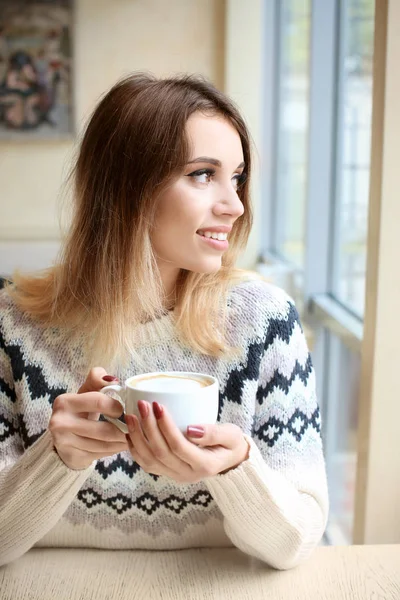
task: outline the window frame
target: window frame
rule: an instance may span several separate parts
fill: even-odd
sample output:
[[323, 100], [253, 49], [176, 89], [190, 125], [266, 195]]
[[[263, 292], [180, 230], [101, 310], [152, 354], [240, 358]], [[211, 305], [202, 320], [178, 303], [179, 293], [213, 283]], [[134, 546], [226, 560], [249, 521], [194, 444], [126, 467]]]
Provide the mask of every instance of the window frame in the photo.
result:
[[[360, 356], [364, 332], [363, 319], [333, 296], [334, 261], [335, 246], [339, 238], [337, 232], [340, 222], [336, 215], [340, 209], [339, 197], [341, 137], [344, 133], [339, 129], [344, 110], [339, 106], [342, 87], [340, 61], [343, 51], [343, 36], [340, 28], [346, 0], [336, 0], [312, 1], [310, 36], [310, 110], [308, 141], [308, 184], [305, 223], [305, 245], [304, 268], [300, 269], [288, 260], [282, 257], [276, 249], [274, 227], [277, 214], [276, 177], [277, 160], [275, 151], [278, 143], [279, 121], [276, 116], [279, 97], [278, 91], [280, 38], [278, 28], [279, 0], [265, 0], [265, 34], [269, 48], [275, 47], [266, 60], [266, 81], [263, 89], [265, 106], [262, 156], [271, 157], [264, 183], [261, 187], [264, 223], [262, 247], [258, 268], [263, 273], [267, 264], [270, 272], [286, 269], [286, 278], [290, 283], [288, 292], [293, 296], [303, 320], [312, 329], [314, 337], [312, 353], [317, 376], [317, 394], [320, 401], [322, 420], [322, 433], [327, 463], [334, 458], [334, 430], [337, 408], [337, 404], [331, 400], [335, 397], [335, 377], [338, 373], [337, 361], [332, 354], [333, 337]], [[327, 531], [327, 538], [330, 543], [347, 543], [333, 520]]]
[[[264, 135], [264, 140], [268, 138], [268, 142], [271, 170], [269, 183], [270, 191], [274, 194], [278, 187], [279, 158], [281, 154], [281, 139], [278, 133], [281, 117], [281, 88], [280, 81], [281, 59], [283, 55], [283, 41], [281, 33], [283, 26], [284, 7], [281, 1], [265, 1], [265, 22], [269, 23], [269, 31], [265, 38], [270, 39], [269, 50], [273, 45], [273, 51], [264, 56], [268, 57], [266, 62], [267, 72], [266, 78], [270, 85], [266, 93], [266, 86], [264, 86], [264, 99], [268, 104], [273, 105], [273, 111], [269, 114], [273, 115], [273, 122], [268, 121], [268, 135]], [[270, 202], [267, 221], [268, 225], [268, 248], [263, 248], [264, 252], [272, 253], [277, 261], [284, 263], [290, 263], [289, 259], [279, 250], [284, 246], [285, 238], [285, 208], [282, 203]], [[303, 271], [303, 267], [295, 265], [297, 272]], [[305, 222], [303, 242], [305, 242], [306, 232], [306, 224]], [[310, 0], [311, 11], [314, 0]], [[311, 46], [308, 52], [311, 56]], [[308, 148], [308, 135], [306, 144]], [[267, 98], [272, 99], [269, 103]], [[268, 105], [265, 110], [268, 111]]]
[[[299, 278], [300, 269], [278, 253], [275, 244], [274, 227], [276, 220], [278, 202], [274, 202], [276, 185], [276, 154], [278, 130], [277, 107], [279, 100], [278, 84], [279, 70], [279, 0], [265, 0], [264, 13], [266, 50], [264, 87], [263, 156], [270, 157], [267, 182], [261, 189], [262, 203], [263, 234], [259, 264], [260, 271], [263, 264], [292, 266], [293, 272], [293, 296], [300, 306], [302, 315], [316, 330], [317, 336], [320, 328], [326, 328], [337, 336], [353, 350], [360, 351], [363, 328], [363, 320], [340, 302], [332, 294], [332, 280], [334, 233], [330, 223], [339, 221], [333, 217], [337, 209], [336, 199], [338, 182], [337, 171], [339, 163], [337, 156], [341, 134], [337, 134], [339, 112], [336, 107], [340, 91], [339, 74], [340, 20], [344, 12], [341, 0], [326, 0], [322, 3], [313, 1], [311, 15], [310, 56], [310, 101], [308, 187], [306, 211], [306, 225], [305, 256], [303, 276]], [[321, 356], [321, 364], [325, 363]]]

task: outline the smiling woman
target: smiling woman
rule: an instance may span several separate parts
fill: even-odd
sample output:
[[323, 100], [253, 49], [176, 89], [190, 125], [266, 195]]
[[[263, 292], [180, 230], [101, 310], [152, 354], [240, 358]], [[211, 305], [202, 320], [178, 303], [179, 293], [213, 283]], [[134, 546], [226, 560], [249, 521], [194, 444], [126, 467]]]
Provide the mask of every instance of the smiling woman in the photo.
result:
[[[327, 517], [328, 499], [313, 367], [295, 306], [283, 291], [235, 268], [236, 257], [245, 244], [251, 227], [250, 181], [251, 159], [248, 131], [237, 109], [226, 96], [200, 77], [188, 76], [160, 80], [145, 74], [135, 74], [117, 83], [98, 104], [86, 128], [73, 174], [75, 209], [71, 230], [56, 266], [41, 274], [16, 275], [0, 294], [0, 564], [13, 560], [34, 546], [165, 549], [210, 546], [235, 546], [277, 568], [287, 569], [306, 559], [322, 537]], [[126, 436], [113, 424], [98, 417], [119, 418], [122, 405], [105, 393], [105, 384], [125, 381], [139, 374], [162, 371], [207, 374], [219, 382], [218, 423], [191, 423], [183, 433], [162, 403], [137, 401], [138, 414], [126, 414]]]
[[[113, 370], [130, 356], [139, 342], [137, 324], [156, 319], [173, 306], [182, 338], [210, 356], [229, 350], [224, 330], [225, 295], [232, 282], [248, 277], [234, 268], [238, 253], [245, 247], [252, 223], [248, 181], [251, 173], [251, 159], [249, 135], [241, 115], [230, 100], [200, 77], [186, 76], [173, 79], [159, 80], [147, 74], [138, 73], [117, 83], [100, 102], [86, 128], [77, 161], [71, 175], [75, 191], [75, 217], [57, 268], [45, 272], [41, 278], [16, 276], [14, 296], [20, 307], [33, 317], [58, 325], [67, 323], [69, 332], [80, 338], [84, 332], [89, 367], [101, 363]], [[226, 225], [230, 227], [229, 244], [221, 255], [211, 251], [211, 243], [206, 244], [195, 233], [200, 228]], [[207, 157], [211, 162], [198, 162]]]

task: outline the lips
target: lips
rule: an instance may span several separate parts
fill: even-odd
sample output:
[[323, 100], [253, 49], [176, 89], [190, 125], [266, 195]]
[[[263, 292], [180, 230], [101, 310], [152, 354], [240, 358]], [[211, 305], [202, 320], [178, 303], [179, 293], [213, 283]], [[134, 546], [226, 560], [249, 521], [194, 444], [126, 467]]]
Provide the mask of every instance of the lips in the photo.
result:
[[[229, 243], [227, 239], [226, 238], [221, 240], [219, 239], [214, 239], [211, 237], [207, 237], [199, 233], [197, 233], [197, 234], [202, 241], [201, 243], [207, 244], [210, 248], [211, 248], [218, 251], [225, 251], [229, 248]], [[219, 234], [217, 235], [222, 235], [227, 236], [227, 234]]]
[[221, 241], [225, 241], [227, 239], [228, 235], [227, 233], [206, 231], [204, 233], [200, 232], [197, 234], [208, 239], [212, 239]]
[[206, 245], [207, 244], [210, 248], [219, 251], [226, 251], [229, 247], [229, 243], [227, 239], [228, 235], [232, 229], [232, 225], [221, 225], [215, 226], [204, 227], [200, 229], [196, 232]]
[[216, 226], [204, 227], [196, 231], [201, 235], [204, 235], [205, 232], [218, 233], [225, 233], [229, 234], [232, 230], [232, 226], [224, 225], [220, 225], [222, 226]]

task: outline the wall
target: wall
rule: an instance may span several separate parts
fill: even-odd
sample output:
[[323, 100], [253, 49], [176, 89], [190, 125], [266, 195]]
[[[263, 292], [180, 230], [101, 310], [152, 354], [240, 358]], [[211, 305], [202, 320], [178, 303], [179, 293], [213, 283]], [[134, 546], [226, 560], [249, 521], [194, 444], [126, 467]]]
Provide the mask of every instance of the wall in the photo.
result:
[[240, 266], [247, 268], [254, 268], [260, 251], [261, 227], [261, 202], [260, 165], [263, 161], [263, 103], [265, 99], [262, 88], [262, 83], [265, 79], [263, 72], [265, 65], [263, 32], [265, 15], [263, 0], [252, 0], [250, 11], [249, 4], [240, 0], [226, 0], [225, 86], [225, 90], [238, 104], [246, 120], [255, 146], [252, 197], [254, 209], [254, 225], [246, 251], [241, 260]]
[[[133, 70], [149, 70], [158, 75], [167, 75], [178, 72], [199, 72], [210, 78], [218, 87], [223, 87], [224, 51], [224, 26], [225, 0], [75, 0], [75, 99], [77, 130], [79, 131], [102, 93], [121, 76]], [[67, 171], [74, 148], [74, 140], [60, 142], [1, 143], [0, 148], [0, 172], [1, 188], [0, 211], [0, 273], [8, 272], [11, 264], [31, 269], [43, 266], [52, 258], [58, 245], [58, 199], [63, 179]]]
[[398, 379], [400, 324], [398, 317], [400, 301], [400, 273], [398, 262], [400, 251], [399, 223], [400, 217], [399, 188], [400, 184], [399, 159], [400, 120], [399, 113], [400, 81], [398, 74], [398, 66], [400, 59], [400, 41], [398, 33], [400, 25], [400, 2], [380, 0], [375, 23], [374, 70], [374, 84], [371, 153], [371, 171], [366, 292], [359, 411], [358, 454], [356, 503], [354, 543], [379, 544], [400, 543], [400, 447], [399, 440], [400, 408]]

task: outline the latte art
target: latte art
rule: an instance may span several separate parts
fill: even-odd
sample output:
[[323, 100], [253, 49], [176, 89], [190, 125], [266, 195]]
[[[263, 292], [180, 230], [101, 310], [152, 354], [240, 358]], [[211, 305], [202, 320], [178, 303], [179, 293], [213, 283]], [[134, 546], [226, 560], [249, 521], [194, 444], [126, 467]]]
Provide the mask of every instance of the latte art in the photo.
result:
[[186, 375], [178, 376], [178, 375], [156, 374], [158, 375], [145, 376], [128, 381], [128, 385], [136, 389], [140, 390], [158, 392], [181, 392], [193, 392], [209, 385], [212, 383], [207, 378], [193, 377]]

